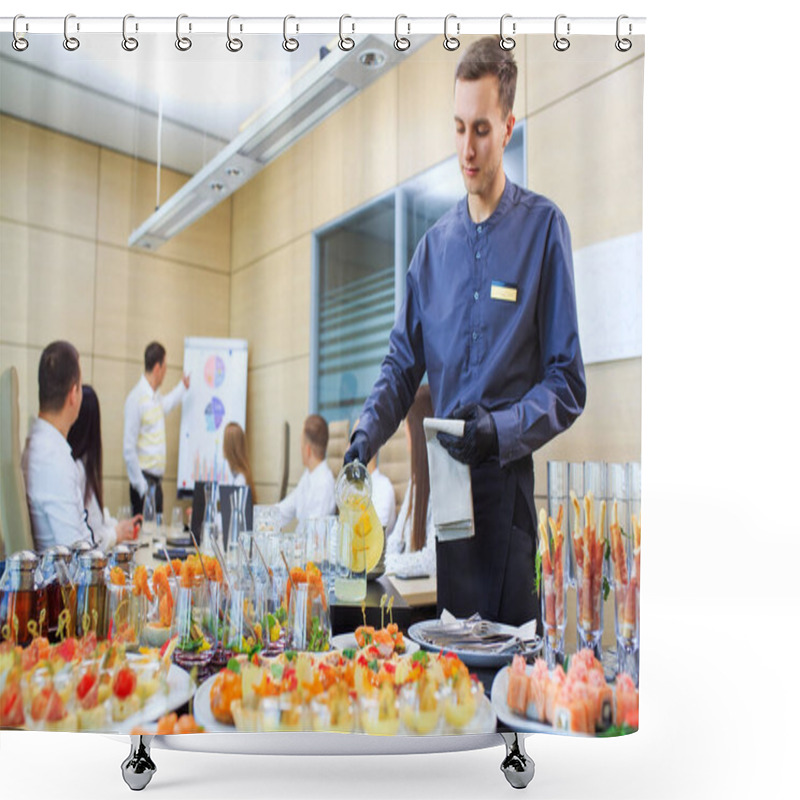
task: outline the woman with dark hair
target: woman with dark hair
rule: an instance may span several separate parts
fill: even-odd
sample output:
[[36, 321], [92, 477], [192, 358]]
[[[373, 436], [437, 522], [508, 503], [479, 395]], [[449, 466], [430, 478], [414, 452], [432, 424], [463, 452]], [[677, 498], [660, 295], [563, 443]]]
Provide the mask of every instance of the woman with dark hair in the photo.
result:
[[436, 541], [429, 499], [430, 489], [426, 442], [423, 426], [423, 418], [434, 416], [429, 385], [420, 386], [405, 420], [405, 430], [411, 462], [411, 479], [394, 527], [386, 542], [386, 572], [409, 577], [425, 575], [434, 576], [436, 572]]
[[104, 550], [108, 550], [116, 544], [134, 540], [137, 535], [141, 514], [131, 519], [118, 521], [105, 513], [103, 502], [102, 467], [102, 446], [99, 401], [91, 385], [84, 385], [82, 401], [78, 418], [70, 429], [67, 439], [78, 468], [84, 505], [87, 516], [87, 523], [92, 532], [96, 545]]

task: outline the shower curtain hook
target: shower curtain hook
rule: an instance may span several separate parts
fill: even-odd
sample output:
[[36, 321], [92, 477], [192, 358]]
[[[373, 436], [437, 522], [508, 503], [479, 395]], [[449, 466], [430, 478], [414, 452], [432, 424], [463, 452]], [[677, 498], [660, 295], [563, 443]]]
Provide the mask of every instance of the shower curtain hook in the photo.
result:
[[[460, 45], [460, 42], [457, 36], [451, 37], [448, 33], [448, 24], [450, 19], [457, 19], [456, 14], [449, 14], [445, 16], [444, 25], [444, 34], [443, 47], [447, 50], [452, 52], [458, 49]], [[456, 34], [460, 33], [460, 24], [457, 20], [456, 25]]]
[[[17, 29], [18, 20], [25, 19], [25, 15], [17, 14], [13, 19], [12, 33], [13, 33], [12, 47], [19, 52], [23, 52], [29, 46], [29, 42]], [[27, 29], [27, 23], [26, 25], [26, 31]]]
[[[411, 45], [409, 38], [399, 36], [399, 21], [402, 19], [407, 19], [407, 16], [402, 14], [395, 17], [395, 36], [394, 47], [399, 51], [406, 51]], [[408, 22], [407, 25], [408, 32], [410, 35], [410, 25]]]
[[[503, 14], [500, 20], [500, 40], [499, 44], [502, 49], [508, 51], [514, 49], [516, 43], [513, 37], [508, 37], [504, 35], [504, 24], [506, 19], [512, 19], [512, 14]], [[512, 22], [512, 33], [516, 33], [516, 26], [515, 22]]]
[[[69, 19], [73, 19], [77, 16], [74, 14], [67, 14], [64, 19], [64, 36], [63, 47], [70, 52], [77, 50], [80, 45], [80, 41], [75, 37], [70, 36], [68, 32], [68, 23]], [[80, 27], [76, 25], [78, 31]]]
[[[563, 52], [570, 48], [570, 43], [569, 39], [559, 36], [558, 29], [558, 24], [560, 19], [567, 19], [566, 15], [560, 14], [555, 17], [554, 26], [554, 41], [553, 45], [556, 50], [560, 52]], [[567, 37], [570, 33], [570, 23], [567, 21], [566, 28]]]
[[[180, 28], [180, 23], [182, 19], [188, 19], [188, 14], [179, 14], [176, 19], [176, 40], [175, 45], [177, 49], [183, 52], [187, 51], [192, 47], [192, 42], [190, 38], [181, 35]], [[191, 25], [189, 29], [191, 30]]]
[[[122, 27], [122, 40], [121, 45], [124, 50], [131, 52], [137, 49], [139, 45], [138, 40], [134, 37], [128, 36], [127, 31], [127, 23], [129, 19], [134, 19], [134, 15], [130, 14], [126, 14], [123, 18]], [[136, 25], [138, 31], [138, 24], [137, 26]]]
[[[282, 44], [283, 48], [288, 52], [295, 52], [299, 47], [299, 41], [295, 38], [288, 38], [288, 21], [296, 19], [296, 17], [292, 15], [288, 15], [284, 18], [283, 31], [283, 36], [284, 40]], [[297, 29], [299, 30], [299, 25]]]
[[[339, 40], [338, 45], [341, 50], [346, 51], [352, 50], [355, 45], [354, 40], [350, 37], [343, 37], [343, 24], [345, 19], [352, 19], [351, 15], [345, 14], [340, 17], [339, 22]], [[352, 22], [352, 32], [355, 32], [355, 26]]]
[[[616, 37], [615, 48], [620, 52], [628, 52], [632, 47], [632, 43], [630, 39], [620, 37], [620, 22], [624, 19], [629, 19], [627, 15], [619, 15], [616, 21]], [[632, 26], [630, 22], [628, 24], [628, 35], [632, 35]]]
[[[242, 40], [231, 36], [231, 21], [240, 18], [236, 15], [232, 15], [228, 17], [227, 26], [227, 37], [226, 48], [231, 52], [239, 52], [243, 46]], [[241, 32], [241, 25], [240, 30]]]

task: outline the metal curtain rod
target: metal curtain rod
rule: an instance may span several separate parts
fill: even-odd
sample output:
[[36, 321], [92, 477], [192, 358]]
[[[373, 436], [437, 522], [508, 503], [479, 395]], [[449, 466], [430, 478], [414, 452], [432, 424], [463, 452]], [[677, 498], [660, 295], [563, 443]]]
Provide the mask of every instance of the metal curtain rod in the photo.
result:
[[[195, 17], [181, 14], [181, 31], [191, 35], [215, 34], [224, 35], [232, 30], [237, 35], [284, 34], [287, 19], [292, 20], [289, 29], [292, 34], [352, 34], [369, 33], [393, 35], [398, 30], [404, 35], [436, 35], [445, 32], [445, 19], [441, 17], [353, 17], [238, 17], [231, 27], [228, 17]], [[560, 30], [572, 35], [614, 35], [619, 31], [617, 17], [574, 17], [559, 15]], [[72, 33], [89, 34], [123, 34], [123, 17], [83, 17], [69, 14], [69, 29]], [[498, 33], [500, 29], [500, 17], [461, 17], [449, 14], [448, 29], [453, 36]], [[554, 34], [554, 17], [516, 17], [504, 15], [504, 25], [507, 35]], [[65, 31], [65, 17], [42, 17], [18, 15], [16, 29], [19, 35], [54, 34]], [[125, 22], [127, 34], [176, 33], [176, 17], [137, 17], [128, 15]], [[645, 17], [624, 17], [624, 36], [641, 35], [645, 32]], [[14, 17], [0, 17], [0, 32], [7, 33], [14, 31]]]

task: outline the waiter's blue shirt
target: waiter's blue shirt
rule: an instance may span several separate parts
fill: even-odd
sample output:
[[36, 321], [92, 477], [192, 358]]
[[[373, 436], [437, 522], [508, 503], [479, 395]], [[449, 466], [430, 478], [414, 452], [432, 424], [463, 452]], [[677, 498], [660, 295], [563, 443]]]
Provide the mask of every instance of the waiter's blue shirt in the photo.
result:
[[570, 426], [583, 410], [586, 394], [584, 369], [579, 342], [570, 233], [562, 211], [549, 199], [518, 186], [507, 180], [498, 208], [484, 222], [476, 223], [470, 218], [466, 196], [427, 231], [418, 245], [408, 271], [406, 297], [390, 336], [389, 351], [382, 364], [380, 375], [362, 411], [359, 424], [375, 449], [390, 437], [406, 415], [426, 369], [436, 417], [449, 417], [457, 407], [474, 401], [492, 412], [497, 431], [501, 466], [530, 454]]

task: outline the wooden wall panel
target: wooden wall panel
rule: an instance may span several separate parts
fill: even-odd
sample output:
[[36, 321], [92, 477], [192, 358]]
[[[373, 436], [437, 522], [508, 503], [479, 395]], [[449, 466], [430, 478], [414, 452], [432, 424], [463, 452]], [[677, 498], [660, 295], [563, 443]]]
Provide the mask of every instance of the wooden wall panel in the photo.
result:
[[231, 301], [230, 332], [232, 337], [248, 339], [249, 344], [249, 360], [251, 368], [303, 356], [308, 357], [310, 331], [308, 326], [311, 279], [311, 236], [307, 235], [264, 257], [245, 269], [233, 274], [231, 281]]
[[[642, 230], [642, 96], [643, 60], [639, 59], [532, 115], [528, 122], [528, 169], [531, 188], [549, 197], [559, 205], [570, 224], [573, 249]], [[640, 124], [627, 124], [638, 119]]]
[[230, 276], [133, 251], [100, 245], [98, 249], [96, 333], [96, 354], [141, 362], [146, 344], [154, 339], [161, 342], [167, 350], [168, 363], [182, 358], [184, 336], [228, 336]]
[[314, 173], [314, 164], [312, 135], [307, 135], [241, 188], [233, 197], [232, 232], [232, 271], [236, 271], [311, 230], [312, 199], [315, 192], [319, 190], [319, 179]]
[[0, 216], [6, 219], [91, 239], [95, 238], [98, 204], [97, 187], [98, 179], [99, 148], [81, 141], [0, 114]]
[[0, 221], [0, 341], [44, 347], [53, 340], [67, 338], [82, 352], [91, 352], [93, 340], [94, 304], [95, 244], [87, 240], [17, 223]]

